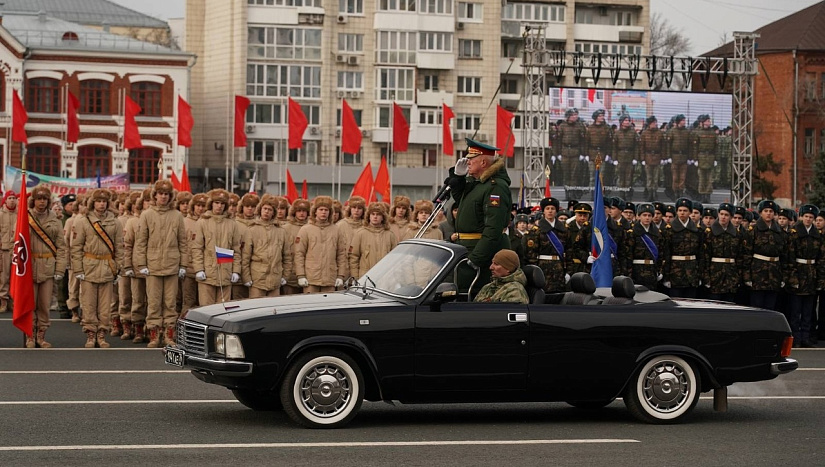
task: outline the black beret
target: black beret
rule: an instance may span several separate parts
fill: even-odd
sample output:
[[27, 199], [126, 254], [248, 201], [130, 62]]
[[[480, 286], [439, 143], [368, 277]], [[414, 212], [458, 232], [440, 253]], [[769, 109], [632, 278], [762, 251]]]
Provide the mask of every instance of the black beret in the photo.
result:
[[61, 203], [64, 207], [68, 204], [76, 201], [78, 199], [77, 198], [76, 194], [69, 194], [62, 196], [60, 199]]
[[757, 212], [761, 213], [764, 209], [772, 209], [776, 213], [779, 209], [776, 203], [772, 200], [763, 200], [758, 203], [757, 208]]
[[652, 215], [656, 214], [655, 213], [655, 209], [652, 203], [640, 203], [636, 208], [636, 214], [639, 215], [643, 213], [649, 213]]
[[820, 212], [819, 208], [811, 204], [804, 204], [806, 205], [802, 205], [799, 209], [799, 216], [801, 216], [805, 214], [811, 214], [815, 217], [819, 216]]
[[719, 212], [723, 211], [727, 211], [730, 215], [732, 215], [736, 212], [737, 208], [735, 208], [732, 204], [728, 203], [721, 203], [719, 206], [718, 210]]
[[676, 200], [675, 205], [676, 210], [680, 207], [685, 207], [692, 211], [693, 207], [693, 203], [690, 199], [686, 198], [680, 198]]
[[559, 208], [560, 210], [560, 203], [558, 199], [554, 198], [550, 197], [552, 198], [545, 198], [540, 201], [540, 206], [542, 211], [548, 206], [554, 206], [558, 212]]

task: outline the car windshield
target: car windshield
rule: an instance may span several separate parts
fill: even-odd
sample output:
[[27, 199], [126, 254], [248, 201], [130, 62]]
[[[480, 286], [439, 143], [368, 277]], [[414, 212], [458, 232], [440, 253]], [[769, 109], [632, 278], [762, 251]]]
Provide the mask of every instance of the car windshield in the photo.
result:
[[359, 284], [368, 288], [374, 288], [391, 295], [407, 298], [415, 298], [421, 295], [426, 288], [449, 262], [452, 255], [451, 250], [433, 245], [427, 245], [411, 243], [402, 243], [383, 258], [364, 275], [357, 280]]

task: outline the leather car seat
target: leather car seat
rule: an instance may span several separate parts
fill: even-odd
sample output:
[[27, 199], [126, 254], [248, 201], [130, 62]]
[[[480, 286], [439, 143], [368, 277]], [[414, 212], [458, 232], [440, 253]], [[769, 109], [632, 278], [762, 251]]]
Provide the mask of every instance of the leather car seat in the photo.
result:
[[596, 286], [592, 277], [587, 273], [584, 272], [574, 273], [570, 280], [571, 292], [567, 292], [561, 302], [562, 305], [585, 305], [590, 303], [594, 299], [593, 295], [596, 290]]
[[522, 269], [527, 279], [526, 290], [530, 304], [544, 304], [546, 295], [544, 291], [545, 281], [545, 277], [542, 270], [537, 265], [525, 265]]
[[608, 297], [603, 300], [602, 304], [607, 305], [630, 305], [634, 303], [633, 297], [635, 296], [636, 292], [635, 286], [631, 278], [626, 276], [616, 276], [613, 280], [611, 289], [612, 297]]

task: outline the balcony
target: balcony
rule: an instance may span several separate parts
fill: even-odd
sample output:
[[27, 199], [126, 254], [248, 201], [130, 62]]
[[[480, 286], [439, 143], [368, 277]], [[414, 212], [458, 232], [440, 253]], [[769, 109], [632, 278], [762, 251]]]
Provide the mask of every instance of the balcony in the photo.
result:
[[[251, 24], [277, 24], [296, 25], [299, 23], [298, 18], [299, 9], [295, 7], [258, 6], [257, 6], [248, 5], [248, 17], [247, 22]], [[323, 14], [323, 10], [320, 12]]]
[[506, 58], [502, 57], [504, 58], [500, 58], [500, 73], [510, 75], [522, 75], [524, 72], [522, 68], [523, 59], [521, 57], [517, 58]]
[[416, 55], [416, 65], [418, 68], [429, 69], [434, 69], [453, 70], [455, 67], [456, 58], [454, 52], [430, 52], [418, 51]]
[[415, 31], [444, 32], [454, 32], [456, 28], [456, 21], [454, 15], [442, 15], [422, 14], [414, 12], [398, 12], [376, 11], [374, 15], [373, 29], [380, 30]]
[[[567, 35], [567, 28], [566, 23], [556, 22], [551, 23], [543, 23], [545, 34], [545, 38], [549, 40], [565, 42]], [[501, 20], [501, 34], [503, 38], [522, 38], [525, 31], [525, 29], [522, 22], [510, 20]]]
[[417, 99], [416, 101], [417, 105], [427, 107], [437, 107], [442, 105], [442, 103], [452, 107], [454, 100], [454, 94], [446, 91], [420, 91], [417, 92]]
[[574, 24], [574, 39], [578, 41], [601, 42], [626, 42], [641, 43], [643, 39], [645, 28], [641, 26], [618, 26], [606, 25], [584, 24]]

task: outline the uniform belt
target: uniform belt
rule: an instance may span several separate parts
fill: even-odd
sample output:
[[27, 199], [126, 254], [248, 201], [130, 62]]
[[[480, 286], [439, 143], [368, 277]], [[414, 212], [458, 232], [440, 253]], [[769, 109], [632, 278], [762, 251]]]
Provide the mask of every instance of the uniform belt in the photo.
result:
[[557, 255], [539, 255], [538, 259], [541, 260], [555, 261], [559, 261], [560, 259], [561, 258]]
[[814, 259], [810, 259], [796, 258], [796, 260], [795, 261], [800, 264], [804, 264], [811, 265], [816, 263], [816, 260]]
[[733, 258], [729, 258], [713, 257], [712, 259], [711, 257], [711, 262], [718, 263], [735, 263], [735, 259]]
[[111, 254], [101, 255], [97, 255], [90, 253], [84, 253], [84, 256], [87, 258], [101, 260], [111, 260], [112, 258]]
[[460, 240], [477, 240], [481, 239], [482, 235], [481, 233], [457, 233], [459, 241]]
[[671, 260], [676, 261], [691, 261], [696, 260], [696, 256], [694, 255], [689, 255], [685, 256], [673, 255], [675, 256], [671, 256]]
[[781, 259], [778, 257], [770, 257], [758, 254], [753, 254], [753, 258], [756, 259], [769, 262], [777, 262]]
[[46, 252], [48, 253], [35, 253], [31, 256], [35, 259], [41, 259], [52, 258], [55, 256], [50, 252]]
[[640, 259], [636, 260], [633, 260], [632, 264], [647, 265], [651, 265], [655, 264], [654, 260], [648, 259]]

